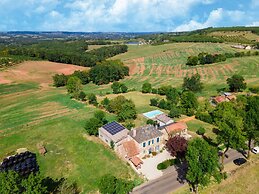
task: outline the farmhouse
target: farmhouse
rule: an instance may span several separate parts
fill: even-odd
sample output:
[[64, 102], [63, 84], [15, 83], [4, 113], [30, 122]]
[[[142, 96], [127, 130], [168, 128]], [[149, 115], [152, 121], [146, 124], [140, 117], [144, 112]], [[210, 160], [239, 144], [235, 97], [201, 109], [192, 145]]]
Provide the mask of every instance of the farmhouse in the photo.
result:
[[114, 121], [105, 125], [100, 128], [99, 129], [99, 138], [103, 141], [111, 147], [112, 141], [116, 147], [117, 146], [121, 143], [123, 142], [120, 142], [126, 138], [127, 138], [128, 134], [128, 129], [125, 128], [125, 127]]
[[216, 96], [211, 98], [211, 101], [213, 105], [216, 105], [223, 102], [227, 102], [236, 100], [236, 96], [234, 94], [227, 92], [223, 92], [220, 96]]
[[153, 152], [158, 152], [162, 149], [163, 141], [163, 133], [154, 126], [152, 125], [148, 125], [142, 127], [136, 128], [130, 131], [129, 134], [130, 138], [135, 141], [139, 150], [140, 154], [140, 156], [144, 156], [145, 155], [150, 154]]

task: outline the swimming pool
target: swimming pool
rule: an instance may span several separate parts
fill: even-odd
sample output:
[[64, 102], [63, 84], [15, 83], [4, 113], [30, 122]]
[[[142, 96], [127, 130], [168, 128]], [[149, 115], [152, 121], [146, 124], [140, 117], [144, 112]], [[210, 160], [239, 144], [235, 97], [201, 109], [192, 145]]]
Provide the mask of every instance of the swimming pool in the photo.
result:
[[155, 111], [146, 112], [148, 113], [143, 113], [144, 116], [150, 119], [151, 119], [161, 114], [163, 114], [163, 112], [159, 110], [153, 110]]

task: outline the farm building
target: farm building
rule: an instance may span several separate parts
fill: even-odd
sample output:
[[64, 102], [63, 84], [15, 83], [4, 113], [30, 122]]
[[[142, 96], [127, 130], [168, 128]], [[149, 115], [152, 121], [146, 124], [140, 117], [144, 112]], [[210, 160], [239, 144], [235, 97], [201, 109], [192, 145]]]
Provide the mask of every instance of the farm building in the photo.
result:
[[179, 135], [185, 137], [187, 139], [188, 139], [192, 136], [188, 135], [188, 127], [186, 123], [184, 122], [176, 122], [174, 123], [173, 123], [165, 127], [165, 131], [164, 135], [166, 139], [170, 139], [168, 138], [175, 135]]
[[143, 114], [146, 118], [151, 119], [155, 121], [158, 121], [156, 122], [160, 125], [158, 126], [163, 126], [173, 123], [174, 121], [164, 113], [162, 111], [158, 110], [153, 110], [155, 111], [151, 111]]
[[116, 145], [114, 146], [118, 146], [119, 142], [126, 138], [127, 138], [128, 133], [128, 129], [125, 128], [125, 127], [118, 123], [114, 121], [105, 125], [100, 128], [99, 129], [99, 138], [103, 141], [110, 146], [111, 146], [112, 142]]

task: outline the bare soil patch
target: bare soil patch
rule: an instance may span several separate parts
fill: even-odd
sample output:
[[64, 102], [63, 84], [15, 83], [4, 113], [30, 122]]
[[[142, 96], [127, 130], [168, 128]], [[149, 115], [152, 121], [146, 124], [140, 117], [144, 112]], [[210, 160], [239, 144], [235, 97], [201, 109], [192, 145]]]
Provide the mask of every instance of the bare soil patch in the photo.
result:
[[66, 64], [50, 62], [46, 61], [27, 61], [10, 68], [7, 69], [3, 71], [0, 71], [0, 83], [22, 82], [35, 82], [41, 84], [45, 87], [46, 86], [48, 86], [48, 84], [52, 83], [52, 76], [56, 74], [56, 73], [60, 74], [62, 73], [66, 75], [72, 74], [74, 71], [79, 70], [86, 70], [90, 68]]

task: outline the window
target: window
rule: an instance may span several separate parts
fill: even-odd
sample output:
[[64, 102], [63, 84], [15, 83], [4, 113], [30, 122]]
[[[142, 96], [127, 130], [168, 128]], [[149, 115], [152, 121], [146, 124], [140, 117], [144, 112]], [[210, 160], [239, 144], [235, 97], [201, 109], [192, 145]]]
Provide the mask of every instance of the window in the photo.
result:
[[148, 141], [148, 145], [150, 145], [150, 143], [152, 142]]
[[152, 139], [152, 144], [154, 144], [154, 139]]
[[146, 147], [146, 143], [144, 141], [143, 146], [144, 147]]
[[158, 143], [160, 140], [158, 136], [157, 141]]

